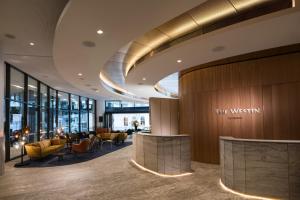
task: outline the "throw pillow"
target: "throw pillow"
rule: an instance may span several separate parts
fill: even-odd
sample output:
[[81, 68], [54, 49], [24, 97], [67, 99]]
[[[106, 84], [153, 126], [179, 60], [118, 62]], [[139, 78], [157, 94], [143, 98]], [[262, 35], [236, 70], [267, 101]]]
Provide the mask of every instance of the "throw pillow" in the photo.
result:
[[60, 145], [60, 139], [54, 139], [52, 140], [51, 141], [51, 145]]

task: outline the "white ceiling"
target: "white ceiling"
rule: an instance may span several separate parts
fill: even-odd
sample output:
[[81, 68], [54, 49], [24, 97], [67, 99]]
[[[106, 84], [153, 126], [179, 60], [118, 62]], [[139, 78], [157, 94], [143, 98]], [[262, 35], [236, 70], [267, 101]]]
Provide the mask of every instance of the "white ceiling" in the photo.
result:
[[[192, 8], [203, 2], [203, 0], [128, 0], [124, 1], [116, 0], [71, 0], [60, 15], [66, 3], [66, 0], [0, 0], [0, 38], [5, 59], [28, 73], [58, 89], [96, 98], [107, 98], [120, 99], [121, 97], [106, 90], [100, 83], [99, 74], [103, 67], [119, 49], [148, 31]], [[300, 31], [299, 26], [300, 12], [298, 7], [250, 20], [197, 37], [170, 48], [144, 61], [132, 70], [126, 78], [125, 88], [140, 97], [162, 96], [154, 90], [153, 86], [160, 80], [168, 75], [186, 68], [222, 58], [274, 47], [296, 43], [300, 43]], [[82, 45], [83, 40], [95, 43], [95, 47], [87, 47]], [[9, 39], [3, 36], [8, 33], [15, 35], [17, 39]], [[224, 51], [213, 52], [212, 49], [221, 46], [225, 47]], [[98, 29], [102, 29], [105, 33], [101, 35], [95, 34]], [[183, 63], [177, 64], [176, 59], [182, 59]], [[30, 46], [28, 42], [35, 42], [36, 46]], [[77, 73], [83, 73], [83, 78], [79, 78]], [[113, 70], [109, 76], [114, 75]], [[148, 79], [143, 81], [143, 76]], [[100, 92], [95, 92], [96, 88]]]
[[[53, 63], [52, 51], [55, 28], [60, 15], [67, 2], [66, 0], [50, 0], [46, 1], [36, 0], [28, 0], [24, 1], [20, 0], [0, 0], [0, 38], [2, 51], [4, 60], [14, 65], [20, 69], [30, 74], [36, 78], [43, 81], [56, 89], [62, 89], [71, 92], [78, 93], [79, 91], [62, 78], [55, 69]], [[15, 36], [15, 39], [11, 39], [4, 36], [8, 34]], [[29, 45], [30, 41], [36, 44], [33, 46]]]
[[[110, 60], [114, 53], [134, 39], [155, 27], [192, 8], [204, 1], [202, 0], [151, 0], [128, 0], [124, 1], [116, 0], [91, 0], [87, 1], [77, 0], [71, 0], [56, 29], [54, 45], [54, 57], [55, 65], [61, 76], [70, 83], [81, 90], [87, 90], [85, 83], [89, 84], [94, 88], [99, 88], [101, 95], [105, 96], [111, 94], [102, 87], [99, 78], [99, 74], [106, 62]], [[90, 48], [82, 45], [82, 41], [91, 41], [95, 43], [95, 47]], [[79, 72], [84, 74], [85, 81], [79, 81], [77, 75]], [[95, 34], [98, 29], [102, 29], [105, 34], [99, 35]]]

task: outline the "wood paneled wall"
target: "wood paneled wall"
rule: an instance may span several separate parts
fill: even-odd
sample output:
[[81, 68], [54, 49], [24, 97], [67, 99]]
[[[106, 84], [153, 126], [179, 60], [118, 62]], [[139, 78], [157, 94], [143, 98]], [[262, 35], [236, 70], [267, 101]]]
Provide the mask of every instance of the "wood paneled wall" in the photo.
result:
[[[191, 134], [192, 160], [210, 163], [219, 163], [219, 136], [231, 136], [239, 138], [243, 138], [276, 139], [281, 140], [285, 139], [300, 140], [300, 52], [295, 52], [287, 54], [243, 61], [204, 68], [195, 69], [181, 75], [179, 88], [180, 96], [179, 104], [180, 120], [179, 126], [181, 134]], [[220, 115], [216, 113], [216, 109], [245, 108], [254, 108], [261, 108], [261, 113], [249, 114], [245, 113]]]
[[179, 130], [178, 126], [179, 122], [179, 115], [178, 111], [179, 105], [179, 101], [178, 99], [156, 98], [150, 98], [149, 102], [150, 106], [150, 114], [151, 130], [152, 134], [159, 135], [166, 135], [164, 136], [173, 135], [178, 135], [179, 133], [178, 129]]

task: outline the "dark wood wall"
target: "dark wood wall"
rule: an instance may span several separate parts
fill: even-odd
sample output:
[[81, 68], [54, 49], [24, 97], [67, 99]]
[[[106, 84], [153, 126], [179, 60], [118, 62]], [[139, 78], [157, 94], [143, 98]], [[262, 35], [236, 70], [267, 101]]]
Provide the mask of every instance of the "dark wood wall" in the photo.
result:
[[[180, 77], [180, 98], [179, 103], [180, 121], [179, 125], [181, 134], [190, 134], [192, 141], [192, 160], [209, 163], [219, 163], [219, 136], [231, 136], [239, 138], [268, 139], [282, 139], [300, 140], [300, 51], [281, 55], [253, 59], [225, 64], [221, 64], [204, 68], [199, 67], [182, 73]], [[261, 113], [249, 114], [245, 113], [220, 115], [216, 113], [216, 109], [220, 109], [237, 108], [247, 108], [258, 107], [262, 109]]]

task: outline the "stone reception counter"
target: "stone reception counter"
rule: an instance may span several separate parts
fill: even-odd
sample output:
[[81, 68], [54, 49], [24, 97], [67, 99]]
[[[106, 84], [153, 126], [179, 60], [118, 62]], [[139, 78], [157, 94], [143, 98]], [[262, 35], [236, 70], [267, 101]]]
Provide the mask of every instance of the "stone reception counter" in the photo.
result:
[[223, 185], [237, 192], [249, 195], [280, 199], [300, 199], [300, 140], [269, 140], [247, 139], [238, 139], [230, 137], [220, 137], [220, 158], [221, 180]]
[[190, 137], [187, 135], [164, 136], [149, 134], [142, 133], [138, 133], [133, 135], [133, 153], [132, 158], [133, 162], [146, 169], [159, 174], [164, 175], [182, 175], [187, 174], [191, 172], [191, 156]]

